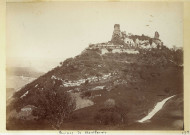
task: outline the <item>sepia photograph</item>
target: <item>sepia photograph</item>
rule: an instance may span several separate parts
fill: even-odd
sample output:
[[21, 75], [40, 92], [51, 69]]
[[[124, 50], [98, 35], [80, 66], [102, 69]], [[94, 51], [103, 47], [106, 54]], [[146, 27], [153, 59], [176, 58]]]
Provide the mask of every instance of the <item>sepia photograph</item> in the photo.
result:
[[182, 2], [134, 2], [130, 1], [120, 2], [74, 2], [53, 1], [49, 2], [10, 2], [6, 4], [6, 130], [10, 131], [31, 130], [136, 130], [157, 130], [161, 131], [166, 130], [184, 130], [184, 81], [183, 42], [183, 9], [184, 7]]

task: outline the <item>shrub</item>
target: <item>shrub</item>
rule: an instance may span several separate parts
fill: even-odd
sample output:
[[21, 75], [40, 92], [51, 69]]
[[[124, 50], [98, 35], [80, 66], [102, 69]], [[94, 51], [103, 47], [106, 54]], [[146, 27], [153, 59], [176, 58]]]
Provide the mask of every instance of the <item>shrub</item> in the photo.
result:
[[82, 98], [89, 97], [93, 94], [92, 93], [91, 91], [86, 91], [82, 93], [81, 92], [81, 96]]
[[113, 49], [110, 48], [106, 49], [110, 52], [112, 52]]
[[120, 109], [116, 107], [113, 107], [109, 108], [104, 108], [100, 109], [96, 115], [94, 117], [95, 122], [97, 122], [97, 123], [106, 125], [113, 124], [115, 125], [116, 124], [122, 123], [124, 118], [121, 112], [120, 113]]
[[59, 129], [62, 124], [64, 121], [65, 120], [69, 118], [75, 108], [75, 102], [69, 94], [61, 90], [47, 90], [47, 91], [40, 94], [39, 95], [38, 101], [38, 105], [36, 109], [34, 109], [33, 114], [34, 116], [38, 116], [39, 119], [46, 120], [49, 122], [54, 129]]
[[104, 108], [101, 108], [94, 117], [95, 122], [96, 122], [100, 124], [108, 125], [111, 124], [115, 124], [113, 125], [118, 124], [124, 122], [125, 117], [125, 113], [123, 113], [123, 109], [122, 111], [121, 107], [116, 106], [115, 100], [113, 99], [109, 99], [105, 101], [104, 104]]
[[[62, 124], [64, 121], [65, 120], [69, 118], [75, 108], [76, 103], [70, 95], [70, 94], [64, 91], [62, 87], [59, 86], [62, 84], [59, 80], [56, 80], [52, 81], [52, 80], [47, 82], [47, 87], [44, 87], [45, 90], [41, 91], [38, 91], [38, 93], [30, 96], [27, 99], [26, 98], [24, 103], [28, 102], [27, 103], [29, 104], [37, 106], [36, 107], [33, 111], [32, 113], [33, 115], [38, 117], [38, 120], [47, 120], [51, 125], [54, 129], [59, 129]], [[29, 99], [31, 100], [26, 100]]]
[[104, 102], [105, 107], [114, 107], [115, 105], [115, 100], [113, 99], [109, 99]]

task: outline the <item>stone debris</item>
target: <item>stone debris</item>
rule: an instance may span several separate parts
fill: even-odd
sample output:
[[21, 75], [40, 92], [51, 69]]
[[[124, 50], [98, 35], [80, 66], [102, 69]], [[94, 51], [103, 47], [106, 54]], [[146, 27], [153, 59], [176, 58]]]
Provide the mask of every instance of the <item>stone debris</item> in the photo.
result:
[[27, 92], [23, 94], [20, 98], [22, 98], [26, 96], [29, 92], [27, 90]]
[[134, 35], [133, 35], [130, 33], [126, 34], [126, 31], [121, 31], [120, 29], [120, 25], [115, 23], [114, 28], [111, 41], [105, 42], [104, 43], [90, 44], [88, 48], [85, 49], [88, 50], [92, 50], [97, 49], [101, 51], [101, 55], [108, 53], [122, 53], [135, 54], [139, 53], [138, 49], [140, 49], [140, 48], [149, 50], [152, 48], [161, 48], [162, 45], [163, 47], [163, 43], [159, 38], [159, 34], [156, 30], [154, 37], [149, 37], [142, 34], [142, 36]]
[[92, 96], [92, 98], [99, 97], [102, 95], [100, 94]]
[[106, 87], [104, 86], [97, 86], [91, 89], [92, 90], [102, 90]]
[[82, 84], [84, 84], [88, 79], [88, 82], [97, 82], [97, 81], [109, 79], [111, 77], [111, 73], [107, 74], [106, 74], [101, 77], [99, 77], [93, 76], [86, 79], [81, 79], [73, 81], [69, 81], [63, 80], [62, 79], [57, 77], [53, 75], [52, 75], [51, 79], [55, 79], [60, 80], [62, 81], [62, 85], [59, 86], [64, 87], [62, 86], [66, 87], [70, 87], [79, 86]]

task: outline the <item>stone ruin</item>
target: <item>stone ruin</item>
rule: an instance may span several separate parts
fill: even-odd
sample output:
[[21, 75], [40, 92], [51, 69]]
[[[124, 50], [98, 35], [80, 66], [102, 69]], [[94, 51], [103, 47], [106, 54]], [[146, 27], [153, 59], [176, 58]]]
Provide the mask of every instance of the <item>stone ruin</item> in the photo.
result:
[[155, 39], [159, 39], [159, 34], [156, 30], [154, 37]]
[[132, 45], [134, 45], [134, 43], [132, 39], [128, 38], [128, 34], [127, 36], [126, 31], [121, 31], [120, 29], [120, 25], [119, 24], [115, 24], [114, 27], [114, 29], [111, 40], [111, 43], [115, 45], [126, 45], [127, 44], [131, 46]]
[[[106, 42], [102, 43], [90, 44], [87, 50], [89, 49], [89, 50], [93, 49], [97, 49], [101, 50], [102, 54], [109, 53], [111, 52], [114, 53], [118, 52], [119, 53], [123, 52], [136, 54], [137, 53], [139, 52], [133, 50], [138, 50], [139, 48], [146, 49], [156, 48], [160, 48], [163, 46], [163, 42], [159, 39], [159, 34], [156, 30], [154, 37], [153, 38], [149, 37], [149, 39], [148, 39], [144, 37], [148, 37], [142, 34], [142, 36], [134, 35], [130, 33], [126, 34], [126, 31], [121, 31], [120, 28], [120, 24], [115, 24], [112, 36], [111, 41]], [[132, 37], [133, 35], [133, 39]]]
[[119, 24], [115, 24], [114, 27], [113, 35], [116, 35], [121, 36], [120, 25]]
[[112, 36], [111, 42], [116, 45], [123, 45], [124, 43], [124, 35], [126, 35], [126, 33], [125, 32], [121, 32], [120, 27], [120, 25], [119, 24], [115, 24], [114, 26], [114, 30]]

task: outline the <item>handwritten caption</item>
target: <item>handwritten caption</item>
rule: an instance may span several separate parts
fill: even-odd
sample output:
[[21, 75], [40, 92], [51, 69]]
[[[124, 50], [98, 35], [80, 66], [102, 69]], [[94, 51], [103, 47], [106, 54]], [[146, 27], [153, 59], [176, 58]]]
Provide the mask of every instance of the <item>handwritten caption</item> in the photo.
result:
[[99, 131], [95, 130], [93, 131], [59, 131], [59, 134], [62, 135], [81, 135], [79, 134], [83, 135], [81, 134], [90, 135], [105, 135], [108, 133], [105, 131]]
[[[59, 131], [59, 134], [62, 135], [105, 135], [108, 133], [105, 131], [100, 131], [95, 130], [91, 131]], [[182, 133], [181, 131], [182, 135], [190, 135], [190, 131], [182, 131]]]

